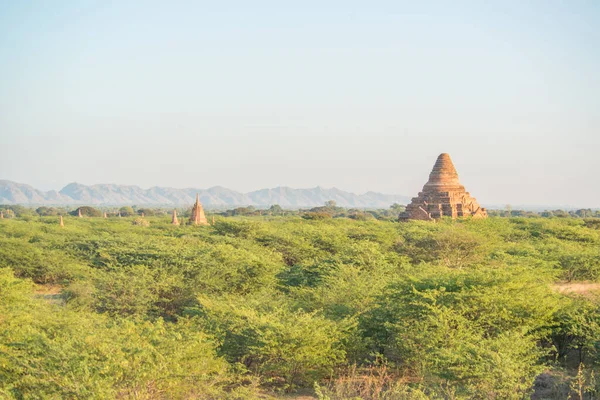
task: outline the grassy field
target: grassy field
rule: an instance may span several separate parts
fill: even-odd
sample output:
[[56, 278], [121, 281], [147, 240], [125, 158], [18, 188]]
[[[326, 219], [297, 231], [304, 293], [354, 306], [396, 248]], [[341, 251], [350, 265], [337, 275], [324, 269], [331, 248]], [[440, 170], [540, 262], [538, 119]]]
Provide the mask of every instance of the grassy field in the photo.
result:
[[169, 217], [93, 218], [64, 217], [65, 227], [60, 228], [57, 217], [26, 217], [0, 220], [0, 398], [111, 399], [245, 399], [249, 398], [396, 399], [446, 398], [450, 399], [597, 398], [600, 385], [597, 381], [600, 337], [600, 313], [597, 293], [600, 280], [600, 233], [596, 221], [577, 218], [492, 218], [481, 220], [400, 223], [374, 220], [360, 221], [344, 218], [306, 220], [300, 217], [216, 217], [215, 226], [172, 226]]

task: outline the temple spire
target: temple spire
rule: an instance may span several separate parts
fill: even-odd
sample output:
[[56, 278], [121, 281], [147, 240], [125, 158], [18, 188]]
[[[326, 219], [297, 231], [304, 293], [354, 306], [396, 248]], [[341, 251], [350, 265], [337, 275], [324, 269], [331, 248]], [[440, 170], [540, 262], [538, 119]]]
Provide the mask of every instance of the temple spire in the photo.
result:
[[193, 207], [192, 212], [190, 218], [190, 223], [196, 225], [208, 225], [208, 221], [207, 220], [202, 206], [199, 199], [199, 194], [197, 194], [196, 197], [196, 201]]
[[64, 227], [64, 224], [63, 217], [64, 216], [60, 215], [59, 223], [60, 227]]
[[177, 217], [177, 213], [175, 209], [173, 210], [172, 219], [172, 224], [175, 225], [180, 225], [179, 221]]
[[487, 212], [485, 208], [480, 207], [476, 199], [471, 196], [460, 183], [458, 175], [450, 157], [447, 153], [442, 153], [438, 157], [430, 174], [429, 179], [418, 196], [412, 199], [411, 203], [407, 205], [405, 211], [399, 217], [399, 221], [406, 221], [411, 219], [424, 220], [435, 220], [444, 217], [458, 218], [460, 217], [487, 218]]
[[78, 217], [81, 218], [83, 217], [81, 212], [81, 208], [78, 208]]
[[426, 184], [427, 187], [438, 186], [463, 188], [460, 184], [457, 172], [448, 153], [441, 153], [438, 157], [430, 174], [428, 182]]

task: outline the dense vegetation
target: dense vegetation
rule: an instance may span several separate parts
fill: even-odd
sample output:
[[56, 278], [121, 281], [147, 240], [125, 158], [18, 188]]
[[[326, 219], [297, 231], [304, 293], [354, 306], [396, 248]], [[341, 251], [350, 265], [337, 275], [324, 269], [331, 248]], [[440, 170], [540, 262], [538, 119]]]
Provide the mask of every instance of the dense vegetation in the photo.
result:
[[[359, 220], [367, 220], [374, 219], [392, 221], [396, 221], [400, 213], [404, 211], [404, 206], [395, 203], [387, 209], [356, 209], [340, 207], [333, 201], [328, 201], [323, 206], [304, 209], [284, 209], [278, 205], [273, 205], [268, 208], [257, 208], [253, 206], [240, 207], [224, 210], [212, 209], [214, 215], [231, 216], [301, 216], [306, 219], [347, 218]], [[6, 218], [18, 216], [24, 217], [39, 216], [53, 216], [70, 214], [77, 217], [81, 208], [82, 216], [100, 216], [104, 211], [109, 216], [117, 216], [126, 217], [136, 215], [154, 216], [170, 214], [173, 208], [143, 208], [135, 206], [113, 207], [104, 207], [97, 209], [86, 206], [77, 208], [67, 207], [57, 207], [41, 206], [35, 209], [21, 205], [0, 205], [0, 212], [3, 212]], [[561, 218], [582, 218], [600, 221], [600, 209], [586, 209], [531, 211], [514, 209], [508, 204], [504, 210], [488, 210], [488, 215], [496, 217]], [[190, 207], [176, 209], [179, 216], [189, 217]]]
[[163, 399], [264, 398], [307, 391], [323, 399], [369, 398], [388, 399], [522, 399], [545, 391], [548, 398], [596, 398], [600, 387], [595, 378], [600, 340], [600, 308], [592, 289], [570, 294], [558, 290], [569, 282], [585, 281], [591, 289], [600, 278], [600, 225], [596, 219], [497, 217], [481, 220], [400, 223], [360, 217], [332, 218], [328, 210], [319, 209], [300, 215], [275, 209], [268, 216], [217, 216], [215, 226], [171, 226], [169, 215], [151, 211], [121, 210], [122, 218], [64, 217], [65, 228], [59, 227], [57, 213], [47, 207], [36, 214], [0, 220], [0, 398], [110, 398]]

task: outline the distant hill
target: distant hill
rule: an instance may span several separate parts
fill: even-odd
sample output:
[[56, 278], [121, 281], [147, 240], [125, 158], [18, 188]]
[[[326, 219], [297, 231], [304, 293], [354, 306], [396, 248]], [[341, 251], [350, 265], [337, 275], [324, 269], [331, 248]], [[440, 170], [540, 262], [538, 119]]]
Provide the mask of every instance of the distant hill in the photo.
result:
[[360, 195], [340, 190], [336, 188], [326, 189], [319, 187], [307, 189], [294, 189], [287, 187], [279, 187], [271, 189], [263, 189], [247, 193], [242, 193], [218, 186], [207, 189], [179, 189], [163, 187], [154, 187], [147, 189], [129, 185], [100, 184], [88, 186], [76, 183], [70, 183], [59, 191], [40, 191], [28, 185], [0, 179], [0, 204], [47, 205], [67, 205], [72, 204], [111, 205], [187, 205], [193, 203], [197, 192], [200, 196], [201, 202], [207, 207], [255, 206], [266, 207], [275, 204], [288, 208], [312, 207], [323, 205], [326, 201], [333, 200], [340, 206], [363, 208], [386, 208], [394, 203], [405, 204], [411, 199], [406, 196], [392, 195], [370, 192]]

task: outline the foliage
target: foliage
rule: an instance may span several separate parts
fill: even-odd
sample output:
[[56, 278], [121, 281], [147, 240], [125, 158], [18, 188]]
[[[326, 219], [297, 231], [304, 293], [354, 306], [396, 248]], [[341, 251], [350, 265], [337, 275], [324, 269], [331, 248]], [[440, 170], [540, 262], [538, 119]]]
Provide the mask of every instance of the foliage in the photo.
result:
[[550, 339], [556, 350], [556, 355], [560, 360], [565, 360], [570, 350], [576, 350], [579, 357], [579, 363], [586, 362], [585, 355], [595, 356], [597, 352], [597, 341], [600, 336], [600, 321], [598, 317], [597, 305], [581, 298], [575, 298], [568, 301], [565, 306], [559, 309], [554, 316]]
[[600, 327], [599, 299], [589, 290], [580, 295], [558, 293], [556, 283], [577, 282], [592, 289], [600, 279], [600, 229], [588, 212], [563, 217], [495, 217], [483, 220], [396, 223], [397, 205], [387, 210], [347, 210], [331, 203], [313, 210], [249, 209], [222, 213], [212, 226], [172, 225], [170, 215], [145, 211], [143, 220], [132, 208], [121, 212], [134, 218], [66, 217], [62, 229], [52, 208], [16, 209], [0, 223], [0, 398], [251, 398], [282, 390], [307, 389], [324, 399], [360, 398], [401, 399], [444, 398], [523, 398], [531, 395], [538, 374], [566, 374], [561, 389], [590, 394], [598, 371]]
[[118, 211], [121, 216], [126, 217], [135, 215], [135, 213], [134, 209], [130, 206], [123, 206]]
[[142, 226], [146, 227], [150, 226], [150, 222], [144, 218], [138, 217], [139, 218], [136, 218], [132, 221], [132, 225]]
[[65, 212], [57, 208], [53, 207], [47, 207], [43, 206], [41, 207], [40, 207], [35, 210], [38, 215], [43, 216], [55, 216]]
[[160, 210], [153, 209], [149, 208], [141, 208], [137, 210], [137, 214], [141, 216], [143, 216], [142, 215], [147, 217], [152, 216], [164, 214], [162, 215], [166, 214]]
[[70, 215], [75, 216], [79, 216], [79, 214], [84, 217], [98, 217], [102, 216], [102, 212], [99, 210], [95, 208], [87, 206], [82, 206], [71, 212]]
[[480, 269], [468, 272], [450, 270], [428, 269], [413, 278], [391, 283], [381, 296], [377, 304], [363, 319], [362, 328], [389, 359], [425, 378], [440, 382], [455, 381], [458, 394], [471, 397], [478, 393], [487, 398], [519, 398], [531, 388], [534, 377], [543, 370], [538, 362], [544, 352], [536, 346], [537, 332], [550, 323], [552, 314], [558, 306], [556, 296], [547, 285], [525, 272]]
[[205, 297], [201, 299], [201, 313], [206, 321], [209, 331], [216, 332], [222, 343], [219, 352], [232, 362], [242, 364], [268, 381], [281, 384], [287, 389], [301, 385], [310, 386], [314, 380], [331, 374], [335, 366], [343, 360], [344, 353], [340, 345], [341, 333], [336, 324], [315, 313], [307, 313], [301, 310], [295, 311], [274, 306], [265, 307], [265, 302], [250, 304], [228, 298], [222, 302]]
[[168, 324], [160, 320], [152, 322], [132, 319], [112, 318], [99, 314], [83, 313], [57, 307], [31, 297], [32, 283], [14, 278], [9, 269], [1, 269], [0, 274], [0, 292], [3, 298], [0, 306], [3, 328], [0, 332], [0, 392], [3, 396], [17, 398], [95, 398], [100, 399], [122, 397], [165, 398], [187, 398], [194, 393], [206, 397], [225, 397], [224, 386], [231, 383], [226, 362], [215, 355], [213, 341], [190, 321], [183, 320], [176, 324]]

